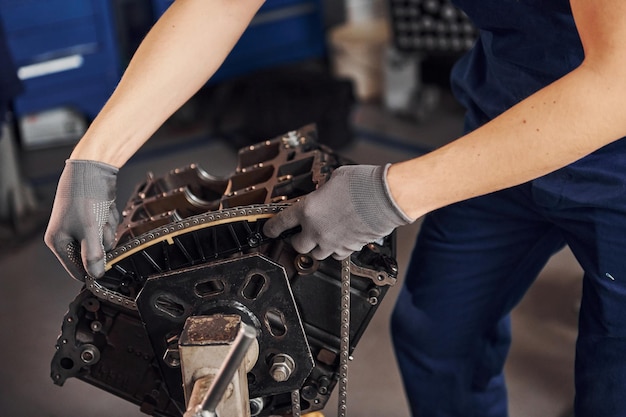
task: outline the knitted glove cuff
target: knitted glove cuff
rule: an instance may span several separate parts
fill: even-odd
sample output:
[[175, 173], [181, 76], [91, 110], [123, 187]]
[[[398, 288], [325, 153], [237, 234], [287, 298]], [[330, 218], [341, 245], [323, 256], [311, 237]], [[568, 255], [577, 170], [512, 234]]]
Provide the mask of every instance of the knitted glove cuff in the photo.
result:
[[118, 168], [108, 164], [96, 161], [69, 159], [65, 161], [66, 166], [59, 181], [59, 186], [57, 192], [58, 196], [64, 198], [95, 198], [109, 200], [115, 200], [115, 190]]
[[411, 223], [413, 221], [397, 204], [392, 197], [386, 180], [386, 176], [391, 163], [384, 166], [372, 166], [362, 165], [350, 167], [361, 172], [356, 175], [351, 175], [349, 188], [351, 198], [356, 211], [364, 223], [374, 231], [384, 233], [396, 227]]

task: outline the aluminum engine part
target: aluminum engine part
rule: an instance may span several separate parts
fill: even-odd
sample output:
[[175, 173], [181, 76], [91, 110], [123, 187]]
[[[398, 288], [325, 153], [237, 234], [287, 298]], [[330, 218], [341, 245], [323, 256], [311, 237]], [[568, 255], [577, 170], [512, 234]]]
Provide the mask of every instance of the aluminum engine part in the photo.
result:
[[[214, 178], [195, 163], [158, 177], [148, 173], [146, 181], [138, 186], [123, 211], [123, 219], [117, 231], [118, 243], [106, 256], [107, 265], [104, 277], [96, 281], [90, 280], [72, 303], [64, 319], [51, 366], [51, 376], [56, 384], [62, 385], [67, 378], [75, 377], [139, 405], [144, 413], [156, 416], [179, 417], [184, 413], [185, 404], [178, 343], [186, 318], [219, 314], [237, 315], [258, 331], [259, 359], [247, 375], [249, 393], [254, 402], [255, 416], [291, 415], [291, 399], [294, 392], [299, 390], [301, 411], [305, 413], [323, 409], [340, 377], [342, 263], [332, 258], [321, 261], [295, 251], [290, 244], [290, 232], [276, 239], [267, 238], [261, 231], [266, 220], [325, 183], [334, 169], [349, 162], [317, 142], [315, 126], [306, 126], [286, 135], [240, 150], [238, 167], [229, 178]], [[349, 352], [353, 351], [390, 286], [395, 284], [398, 271], [395, 259], [395, 240], [393, 234], [377, 243], [371, 243], [351, 256]]]

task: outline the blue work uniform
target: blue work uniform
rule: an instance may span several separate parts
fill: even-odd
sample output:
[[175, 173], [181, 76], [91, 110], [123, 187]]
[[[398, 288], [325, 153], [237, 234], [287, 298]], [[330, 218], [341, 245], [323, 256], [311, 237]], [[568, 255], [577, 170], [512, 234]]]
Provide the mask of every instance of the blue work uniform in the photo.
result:
[[[413, 415], [417, 417], [502, 417], [508, 415], [503, 367], [511, 340], [509, 314], [553, 254], [568, 244], [584, 271], [575, 366], [575, 409], [577, 417], [626, 417], [626, 139], [621, 139], [564, 168], [525, 184], [449, 206], [428, 214], [424, 220], [392, 319], [394, 346]], [[469, 132], [496, 117], [507, 109], [575, 68], [583, 61], [583, 51], [567, 0], [455, 0], [481, 31], [475, 47], [460, 59], [452, 71], [452, 90], [467, 110], [465, 129]]]

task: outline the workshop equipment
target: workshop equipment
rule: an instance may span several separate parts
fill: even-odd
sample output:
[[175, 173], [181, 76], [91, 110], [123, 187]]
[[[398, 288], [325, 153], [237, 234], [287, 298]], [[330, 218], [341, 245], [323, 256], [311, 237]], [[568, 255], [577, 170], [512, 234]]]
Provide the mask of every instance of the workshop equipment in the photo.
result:
[[[237, 170], [228, 178], [216, 178], [195, 164], [174, 170], [159, 178], [149, 173], [145, 182], [139, 185], [123, 211], [123, 219], [117, 231], [118, 243], [106, 256], [106, 270], [102, 279], [89, 279], [66, 313], [51, 366], [51, 377], [58, 386], [73, 376], [135, 403], [148, 415], [169, 417], [198, 414], [201, 406], [208, 416], [215, 412], [221, 417], [299, 415], [324, 409], [335, 386], [339, 385], [339, 416], [347, 416], [347, 362], [389, 288], [397, 281], [394, 233], [341, 261], [331, 258], [320, 261], [292, 249], [288, 233], [273, 240], [262, 234], [263, 224], [272, 216], [326, 183], [334, 169], [349, 162], [318, 142], [314, 126], [309, 126], [240, 150]], [[236, 336], [242, 327], [247, 334], [256, 333], [248, 348]], [[224, 388], [224, 381], [229, 381], [223, 401], [216, 405], [214, 399]]]
[[21, 172], [16, 142], [16, 137], [13, 123], [9, 120], [4, 124], [0, 119], [0, 239], [15, 239], [19, 234], [32, 231], [36, 226], [36, 221], [31, 217], [34, 213], [38, 213], [38, 205], [33, 188], [26, 180]]
[[249, 416], [249, 399], [246, 373], [251, 370], [258, 359], [257, 331], [255, 327], [244, 323], [239, 315], [214, 315], [212, 316], [191, 316], [187, 319], [179, 340], [179, 354], [187, 407], [184, 417], [210, 417], [218, 415], [217, 410], [221, 404], [220, 415]]
[[74, 0], [30, 0], [26, 1], [0, 1], [0, 15], [4, 20], [7, 43], [16, 66], [18, 75], [24, 87], [24, 92], [15, 98], [14, 111], [17, 119], [51, 109], [70, 108], [91, 120], [96, 116], [118, 83], [121, 72], [118, 47], [115, 35], [115, 23], [110, 2]]
[[465, 13], [452, 4], [451, 0], [393, 0], [389, 3], [390, 11], [390, 19], [392, 24], [393, 42], [397, 50], [407, 53], [438, 54], [459, 54], [471, 48], [475, 42], [478, 33], [476, 28]]
[[54, 145], [73, 144], [77, 143], [86, 131], [88, 127], [88, 123], [85, 117], [77, 111], [71, 108], [65, 108], [61, 107], [23, 116], [19, 119], [19, 124], [21, 136], [21, 144], [26, 149], [32, 149], [46, 147]]
[[[448, 85], [449, 71], [453, 62], [474, 45], [479, 32], [467, 15], [449, 0], [392, 0], [388, 2], [391, 27], [391, 44], [386, 52], [385, 71], [385, 90], [384, 101], [385, 107], [396, 114], [422, 120], [429, 116], [439, 103], [440, 99], [439, 84]], [[435, 74], [436, 83], [428, 79], [429, 66], [433, 68], [430, 72]]]

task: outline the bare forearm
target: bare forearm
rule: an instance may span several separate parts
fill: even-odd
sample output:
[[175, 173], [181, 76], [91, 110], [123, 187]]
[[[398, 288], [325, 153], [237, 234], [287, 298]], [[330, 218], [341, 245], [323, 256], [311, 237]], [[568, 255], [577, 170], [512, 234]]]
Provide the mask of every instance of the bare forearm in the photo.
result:
[[101, 161], [118, 167], [122, 166], [168, 117], [190, 98], [212, 75], [221, 64], [264, 0], [177, 0], [155, 25], [137, 51], [115, 91], [72, 153], [71, 158]]
[[392, 195], [409, 216], [416, 218], [428, 212], [452, 203], [512, 186], [528, 181], [553, 171], [575, 161], [626, 134], [626, 120], [623, 116], [624, 100], [626, 96], [626, 85], [622, 82], [610, 81], [621, 78], [618, 73], [608, 74], [612, 69], [601, 73], [583, 66], [535, 94], [484, 126], [452, 143], [424, 156], [392, 166], [387, 177]]

